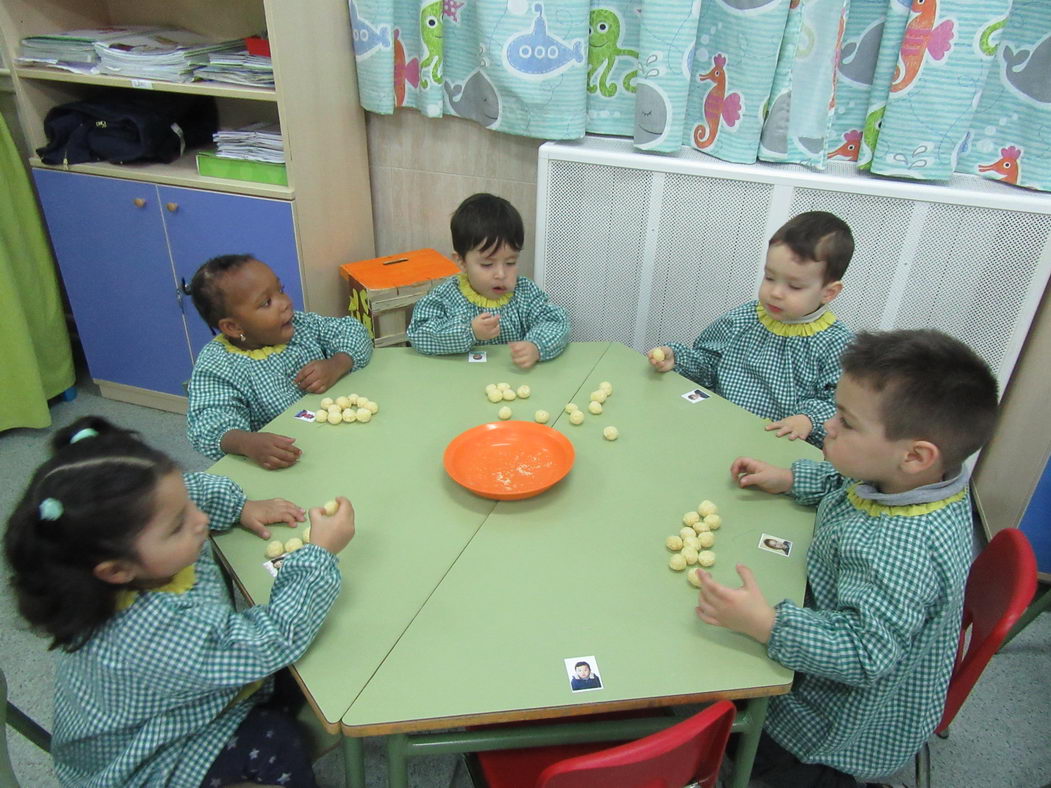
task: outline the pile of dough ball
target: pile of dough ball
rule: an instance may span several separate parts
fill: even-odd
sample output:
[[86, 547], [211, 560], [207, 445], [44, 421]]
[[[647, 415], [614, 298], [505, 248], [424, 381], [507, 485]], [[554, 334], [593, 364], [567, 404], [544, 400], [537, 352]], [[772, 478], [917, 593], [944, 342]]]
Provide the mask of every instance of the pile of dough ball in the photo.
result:
[[[268, 558], [273, 559], [300, 549], [306, 544], [310, 543], [310, 535], [311, 529], [308, 525], [302, 531], [302, 537], [293, 537], [284, 542], [278, 539], [271, 540], [266, 546], [265, 553]], [[339, 510], [339, 503], [333, 499], [325, 503], [321, 508], [326, 515], [331, 516]]]
[[[670, 569], [681, 572], [689, 566], [710, 567], [714, 565], [716, 556], [711, 549], [715, 543], [715, 532], [721, 527], [722, 522], [716, 505], [708, 500], [704, 500], [696, 508], [685, 513], [682, 519], [683, 525], [677, 535], [668, 536], [665, 541], [665, 547], [673, 553], [668, 563]], [[687, 579], [693, 586], [699, 586], [700, 581], [696, 569], [687, 572]]]
[[[590, 393], [586, 410], [593, 415], [601, 415], [604, 411], [604, 405], [613, 393], [613, 385], [607, 381], [602, 381], [596, 390]], [[577, 426], [581, 425], [585, 419], [584, 413], [576, 403], [570, 402], [565, 405], [564, 410], [568, 417], [570, 424]], [[602, 432], [604, 439], [608, 441], [615, 441], [620, 435], [619, 431], [614, 425], [607, 425]]]
[[379, 410], [379, 405], [363, 395], [351, 394], [334, 398], [326, 397], [321, 400], [319, 410], [315, 412], [315, 422], [320, 423], [338, 424], [359, 422], [368, 423]]
[[494, 383], [486, 385], [485, 390], [486, 396], [489, 401], [493, 403], [498, 403], [504, 401], [513, 401], [516, 399], [527, 399], [531, 394], [531, 390], [529, 386], [524, 384], [515, 389], [507, 382]]

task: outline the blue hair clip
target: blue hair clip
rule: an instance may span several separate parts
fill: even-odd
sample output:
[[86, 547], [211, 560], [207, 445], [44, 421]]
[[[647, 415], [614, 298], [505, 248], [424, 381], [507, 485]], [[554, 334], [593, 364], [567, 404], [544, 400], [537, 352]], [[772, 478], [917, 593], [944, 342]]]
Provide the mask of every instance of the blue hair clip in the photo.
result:
[[54, 498], [48, 497], [41, 502], [38, 508], [40, 519], [50, 521], [57, 521], [63, 514], [64, 510], [61, 502]]
[[69, 443], [71, 444], [83, 439], [98, 436], [98, 432], [94, 429], [89, 427], [90, 428], [84, 428], [75, 433], [70, 439]]

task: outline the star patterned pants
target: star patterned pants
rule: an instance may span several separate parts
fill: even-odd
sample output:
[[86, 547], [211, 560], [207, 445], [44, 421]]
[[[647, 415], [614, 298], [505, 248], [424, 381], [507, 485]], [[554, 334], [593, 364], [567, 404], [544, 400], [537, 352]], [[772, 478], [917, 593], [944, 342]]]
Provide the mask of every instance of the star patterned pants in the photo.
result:
[[294, 719], [278, 710], [259, 705], [250, 712], [218, 755], [201, 784], [201, 788], [214, 788], [246, 782], [295, 788], [317, 788], [302, 732]]

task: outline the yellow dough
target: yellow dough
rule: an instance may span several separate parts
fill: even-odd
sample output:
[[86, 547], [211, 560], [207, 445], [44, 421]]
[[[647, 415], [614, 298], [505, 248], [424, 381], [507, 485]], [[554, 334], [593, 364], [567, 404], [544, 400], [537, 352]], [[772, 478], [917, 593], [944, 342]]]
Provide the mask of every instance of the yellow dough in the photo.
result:
[[511, 388], [510, 384], [506, 382], [500, 382], [496, 384], [498, 389], [502, 391], [507, 390]]
[[342, 413], [341, 420], [346, 423], [352, 423], [358, 420], [357, 412], [351, 407], [347, 407]]
[[487, 392], [487, 397], [489, 401], [495, 403], [503, 401], [503, 395], [501, 390], [493, 388]]
[[351, 404], [349, 399], [344, 396], [340, 396], [336, 398], [335, 403], [341, 410], [350, 407]]
[[602, 381], [599, 385], [599, 389], [605, 392], [607, 397], [611, 396], [613, 392], [613, 388], [612, 384], [608, 381]]
[[502, 391], [502, 399], [506, 401], [511, 401], [515, 400], [517, 395], [513, 389], [508, 388]]
[[686, 575], [689, 582], [692, 586], [699, 588], [701, 587], [701, 581], [699, 571], [698, 569], [692, 569]]
[[575, 425], [579, 425], [583, 423], [584, 419], [584, 415], [580, 410], [575, 410], [569, 413], [569, 420], [571, 424]]
[[665, 354], [662, 348], [658, 347], [650, 350], [650, 357], [657, 362], [661, 362], [665, 360]]
[[684, 545], [683, 540], [681, 537], [673, 535], [666, 538], [665, 544], [668, 549], [674, 552], [680, 551]]
[[498, 412], [498, 417], [502, 420], [506, 420], [510, 419], [512, 415], [512, 411], [510, 407], [506, 406], [500, 408]]
[[366, 399], [355, 393], [352, 393], [346, 396], [352, 406], [357, 404], [363, 400]]
[[328, 422], [328, 411], [324, 409], [320, 409], [315, 414], [315, 420], [320, 423], [324, 423]]
[[272, 540], [266, 545], [265, 553], [268, 558], [276, 558], [284, 553], [284, 548], [283, 543], [279, 540]]
[[721, 527], [721, 517], [717, 514], [708, 514], [703, 520], [712, 531], [717, 530]]
[[614, 426], [610, 425], [603, 428], [603, 436], [606, 440], [611, 441], [617, 440], [619, 436], [619, 430]]
[[698, 537], [694, 536], [695, 537], [688, 537], [683, 540], [683, 547], [689, 547], [697, 551], [701, 551], [702, 547], [701, 543]]
[[372, 412], [368, 409], [363, 407], [357, 409], [356, 414], [357, 421], [362, 423], [366, 423], [371, 421], [372, 416]]
[[550, 415], [548, 411], [544, 410], [537, 410], [534, 415], [534, 418], [536, 422], [543, 424], [547, 423], [549, 421]]
[[594, 402], [604, 403], [607, 397], [606, 392], [600, 389], [590, 393], [590, 400]]
[[571, 402], [566, 404], [564, 408], [564, 413], [570, 414], [575, 411], [579, 411], [579, 407], [574, 403]]
[[714, 565], [716, 556], [714, 552], [710, 550], [703, 550], [698, 555], [698, 564], [703, 567], [709, 567]]
[[297, 537], [293, 537], [285, 542], [284, 547], [286, 553], [291, 553], [303, 547], [303, 541]]
[[715, 537], [713, 533], [709, 532], [701, 532], [695, 539], [698, 543], [700, 548], [709, 548], [713, 546], [715, 541]]
[[683, 525], [692, 526], [701, 520], [700, 515], [693, 511], [689, 511], [684, 514], [682, 519]]
[[320, 402], [320, 407], [327, 409], [334, 404], [333, 398], [329, 397], [324, 397]]
[[681, 553], [675, 553], [669, 560], [669, 568], [675, 571], [683, 571], [686, 567], [686, 560]]
[[492, 391], [497, 391], [499, 390], [496, 384], [491, 383], [486, 385], [485, 390], [486, 394]]
[[308, 525], [303, 531], [302, 535], [302, 539], [305, 544], [310, 542], [311, 529]]
[[522, 384], [524, 385], [519, 386], [516, 393], [518, 397], [523, 399], [528, 398], [531, 394], [531, 390], [528, 385]]
[[679, 534], [680, 538], [685, 542], [685, 540], [692, 537], [696, 538], [696, 535], [692, 528], [686, 526], [680, 529]]
[[698, 551], [694, 548], [685, 545], [681, 552], [688, 565], [695, 565], [698, 561]]
[[371, 401], [365, 401], [364, 406], [370, 413], [374, 415], [378, 413], [379, 407], [378, 403]]
[[704, 500], [698, 505], [697, 510], [701, 517], [705, 517], [709, 515], [715, 514], [719, 511], [717, 507], [711, 500]]
[[589, 412], [595, 415], [601, 414], [603, 411], [603, 405], [596, 401], [591, 401], [588, 405]]
[[711, 530], [708, 524], [702, 519], [697, 522], [693, 524], [693, 528], [696, 532], [698, 534], [705, 532], [709, 532]]
[[323, 509], [324, 513], [329, 516], [333, 515], [338, 511], [339, 505], [336, 500], [329, 500], [324, 504]]

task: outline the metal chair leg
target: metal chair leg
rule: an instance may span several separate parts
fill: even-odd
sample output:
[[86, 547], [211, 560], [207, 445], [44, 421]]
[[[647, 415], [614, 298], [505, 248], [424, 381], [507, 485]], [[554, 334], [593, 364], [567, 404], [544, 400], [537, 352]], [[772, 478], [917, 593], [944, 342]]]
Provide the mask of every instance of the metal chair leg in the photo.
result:
[[931, 782], [931, 775], [930, 752], [928, 743], [924, 742], [923, 747], [917, 755], [915, 760], [916, 788], [930, 788]]

